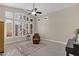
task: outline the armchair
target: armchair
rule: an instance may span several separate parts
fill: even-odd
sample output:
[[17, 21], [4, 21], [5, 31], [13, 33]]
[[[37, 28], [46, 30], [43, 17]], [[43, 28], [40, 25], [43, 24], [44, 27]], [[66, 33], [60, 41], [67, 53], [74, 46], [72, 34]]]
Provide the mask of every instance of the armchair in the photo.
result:
[[38, 33], [35, 33], [32, 39], [33, 40], [33, 44], [39, 44], [40, 40], [40, 37]]

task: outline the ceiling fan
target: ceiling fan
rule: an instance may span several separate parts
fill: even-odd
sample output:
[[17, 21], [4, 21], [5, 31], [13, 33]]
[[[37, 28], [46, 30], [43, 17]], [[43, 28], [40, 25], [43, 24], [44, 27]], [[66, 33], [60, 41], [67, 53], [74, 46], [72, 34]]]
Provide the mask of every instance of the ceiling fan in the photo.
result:
[[30, 14], [37, 16], [37, 14], [42, 14], [42, 12], [37, 11], [37, 8], [35, 8], [35, 3], [33, 3], [33, 9], [31, 10], [26, 10], [31, 12], [27, 13]]

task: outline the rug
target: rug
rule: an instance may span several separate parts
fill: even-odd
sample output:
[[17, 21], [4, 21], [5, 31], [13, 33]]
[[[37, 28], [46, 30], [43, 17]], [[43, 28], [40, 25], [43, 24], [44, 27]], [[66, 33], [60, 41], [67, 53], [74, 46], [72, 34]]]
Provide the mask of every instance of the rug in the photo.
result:
[[33, 53], [46, 46], [46, 44], [42, 43], [41, 44], [37, 44], [27, 43], [28, 44], [23, 44], [16, 46], [16, 47], [20, 53], [24, 55], [25, 56], [26, 56]]

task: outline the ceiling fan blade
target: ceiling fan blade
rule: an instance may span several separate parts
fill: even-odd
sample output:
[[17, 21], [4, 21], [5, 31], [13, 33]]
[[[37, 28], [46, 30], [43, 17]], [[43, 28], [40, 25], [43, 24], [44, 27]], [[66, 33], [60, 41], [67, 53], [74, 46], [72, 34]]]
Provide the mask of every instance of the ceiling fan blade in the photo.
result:
[[28, 13], [28, 15], [31, 15], [31, 13]]
[[32, 10], [30, 10], [26, 9], [26, 11], [32, 12]]
[[42, 12], [41, 12], [37, 12], [35, 13], [42, 14]]

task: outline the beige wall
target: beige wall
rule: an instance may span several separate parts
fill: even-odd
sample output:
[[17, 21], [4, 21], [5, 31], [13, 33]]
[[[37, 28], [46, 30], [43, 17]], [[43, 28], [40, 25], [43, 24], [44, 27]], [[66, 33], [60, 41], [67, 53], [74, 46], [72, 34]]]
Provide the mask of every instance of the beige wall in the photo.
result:
[[[75, 6], [69, 7], [59, 11], [50, 13], [44, 16], [43, 17], [44, 17], [48, 16], [48, 20], [46, 21], [42, 19], [40, 20], [42, 21], [37, 21], [37, 33], [38, 31], [41, 35], [42, 33], [42, 36], [45, 38], [43, 39], [54, 40], [59, 41], [65, 43], [66, 43], [68, 39], [74, 37], [75, 36], [74, 33], [75, 29], [79, 28], [79, 6], [77, 5]], [[49, 24], [44, 24], [44, 22], [47, 22]], [[41, 18], [42, 18], [42, 17], [38, 17]], [[42, 30], [43, 29], [45, 30]]]
[[38, 23], [36, 25], [37, 31], [35, 32], [39, 32], [39, 33], [42, 39], [43, 38], [45, 38], [43, 39], [48, 38], [49, 34], [48, 36], [49, 31], [48, 27], [50, 26], [48, 26], [49, 24], [47, 19], [43, 19], [46, 17], [44, 17], [38, 18], [41, 20], [36, 22]]

